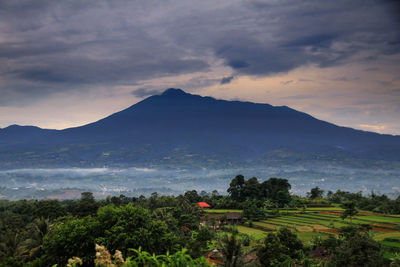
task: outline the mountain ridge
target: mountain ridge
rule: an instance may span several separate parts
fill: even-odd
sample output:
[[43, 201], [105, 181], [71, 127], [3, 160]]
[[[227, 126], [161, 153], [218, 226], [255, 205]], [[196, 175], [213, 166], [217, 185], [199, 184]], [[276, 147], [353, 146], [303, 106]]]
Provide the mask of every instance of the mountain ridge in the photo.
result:
[[[260, 103], [248, 101], [230, 100], [219, 99], [209, 96], [202, 96], [188, 93], [178, 88], [169, 88], [159, 94], [151, 96], [140, 101], [120, 111], [118, 111], [105, 117], [95, 121], [82, 125], [60, 129], [44, 128], [38, 126], [32, 125], [23, 125], [15, 124], [9, 125], [3, 128], [0, 128], [0, 130], [8, 130], [11, 128], [32, 128], [44, 130], [61, 131], [83, 127], [97, 122], [129, 109], [147, 99], [156, 96], [164, 96], [168, 95], [172, 96], [183, 95], [197, 96], [203, 98], [209, 98], [218, 101], [222, 101], [238, 103], [247, 103], [251, 104], [267, 106], [275, 108], [286, 108], [298, 112], [315, 119], [320, 121], [327, 122], [313, 116], [305, 112], [299, 111], [290, 107], [286, 105], [278, 106], [274, 106], [267, 103]], [[334, 123], [328, 122], [327, 123], [334, 125], [338, 127], [350, 129], [367, 133], [371, 133], [379, 135], [399, 137], [400, 135], [374, 132], [372, 131], [368, 131], [347, 126], [342, 126]]]
[[160, 94], [151, 96], [125, 109], [89, 124], [60, 130], [44, 129], [34, 126], [21, 126], [13, 125], [0, 130], [0, 167], [26, 164], [43, 166], [62, 165], [84, 166], [148, 164], [181, 166], [192, 165], [201, 166], [235, 164], [263, 164], [261, 159], [275, 151], [288, 151], [288, 154], [323, 155], [334, 158], [346, 157], [351, 159], [400, 161], [400, 136], [386, 135], [344, 127], [320, 120], [306, 113], [295, 110], [290, 107], [248, 102], [222, 100], [187, 93], [180, 89], [170, 88]]

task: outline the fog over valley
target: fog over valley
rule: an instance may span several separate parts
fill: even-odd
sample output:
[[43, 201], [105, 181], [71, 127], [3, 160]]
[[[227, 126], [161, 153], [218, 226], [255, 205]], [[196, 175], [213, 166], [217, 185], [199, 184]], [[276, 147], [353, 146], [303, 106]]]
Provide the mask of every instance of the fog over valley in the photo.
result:
[[303, 165], [295, 165], [280, 167], [216, 169], [162, 169], [140, 168], [49, 168], [0, 170], [0, 197], [10, 199], [35, 198], [39, 199], [54, 198], [60, 199], [73, 198], [79, 198], [81, 192], [90, 191], [98, 198], [104, 198], [111, 195], [139, 196], [143, 195], [148, 196], [154, 192], [164, 195], [178, 195], [190, 189], [209, 192], [216, 190], [221, 194], [227, 194], [226, 190], [232, 178], [238, 174], [243, 174], [246, 178], [257, 177], [261, 182], [271, 177], [287, 178], [292, 186], [291, 192], [304, 196], [312, 187], [317, 186], [327, 191], [344, 190], [354, 192], [362, 191], [365, 195], [372, 192], [388, 194], [392, 198], [397, 196], [400, 191], [400, 168], [387, 169], [349, 168], [327, 164], [318, 164], [314, 163], [309, 166]]

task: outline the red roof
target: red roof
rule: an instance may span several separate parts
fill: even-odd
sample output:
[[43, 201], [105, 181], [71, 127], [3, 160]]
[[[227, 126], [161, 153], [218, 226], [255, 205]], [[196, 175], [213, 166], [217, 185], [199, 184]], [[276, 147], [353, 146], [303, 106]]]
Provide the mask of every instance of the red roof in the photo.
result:
[[207, 203], [205, 202], [199, 202], [197, 206], [199, 207], [203, 207], [203, 208], [207, 207], [207, 208], [211, 206]]

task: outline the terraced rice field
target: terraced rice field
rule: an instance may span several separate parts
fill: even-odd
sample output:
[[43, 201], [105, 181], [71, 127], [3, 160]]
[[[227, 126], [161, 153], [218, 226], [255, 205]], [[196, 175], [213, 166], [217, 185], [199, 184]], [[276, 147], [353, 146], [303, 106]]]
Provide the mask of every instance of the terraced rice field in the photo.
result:
[[247, 234], [251, 236], [255, 239], [264, 239], [267, 234], [268, 233], [262, 230], [257, 229], [250, 227], [248, 227], [240, 225], [239, 227], [238, 225], [238, 230], [239, 232]]
[[[385, 215], [368, 212], [361, 212], [351, 220], [347, 218], [343, 221], [340, 216], [343, 210], [337, 207], [317, 207], [315, 208], [307, 208], [306, 213], [301, 213], [300, 210], [285, 210], [281, 211], [280, 216], [274, 217], [269, 217], [265, 220], [256, 222], [252, 222], [252, 227], [247, 226], [239, 226], [238, 230], [243, 233], [246, 233], [259, 238], [265, 236], [268, 232], [275, 231], [282, 227], [287, 227], [297, 234], [302, 241], [307, 242], [317, 236], [325, 238], [332, 234], [337, 234], [340, 227], [352, 225], [362, 225], [369, 224], [372, 228], [372, 232], [374, 239], [378, 241], [386, 248], [388, 252], [393, 253], [400, 250], [400, 216], [392, 215]], [[240, 212], [240, 210], [208, 210], [209, 213]]]
[[242, 212], [242, 210], [234, 209], [205, 209], [204, 212], [207, 213], [212, 213], [223, 214], [231, 212]]

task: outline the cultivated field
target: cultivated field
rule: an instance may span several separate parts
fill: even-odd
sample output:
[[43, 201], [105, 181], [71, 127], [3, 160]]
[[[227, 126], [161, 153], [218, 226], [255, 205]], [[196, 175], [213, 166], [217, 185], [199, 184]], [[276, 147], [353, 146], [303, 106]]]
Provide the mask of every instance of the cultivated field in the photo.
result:
[[[395, 215], [387, 215], [361, 211], [351, 219], [347, 218], [343, 220], [340, 216], [343, 210], [338, 207], [316, 207], [312, 208], [307, 208], [305, 212], [300, 209], [281, 210], [278, 216], [269, 216], [264, 220], [255, 222], [246, 222], [238, 227], [239, 232], [252, 236], [254, 240], [258, 240], [264, 238], [268, 232], [272, 232], [282, 227], [287, 227], [297, 234], [299, 239], [306, 243], [317, 237], [326, 238], [330, 235], [337, 235], [340, 227], [353, 225], [364, 226], [369, 225], [371, 228], [370, 233], [376, 241], [378, 241], [384, 246], [386, 253], [384, 254], [388, 257], [392, 256], [395, 252], [400, 252], [400, 217]], [[207, 213], [217, 213], [224, 214], [230, 212], [239, 212], [242, 210], [231, 210], [227, 209], [221, 210], [206, 210]]]

